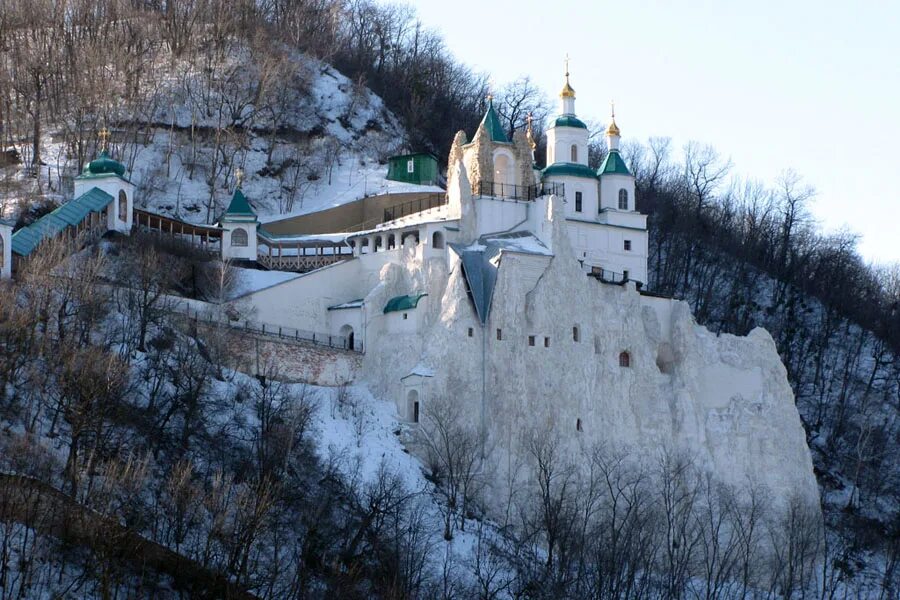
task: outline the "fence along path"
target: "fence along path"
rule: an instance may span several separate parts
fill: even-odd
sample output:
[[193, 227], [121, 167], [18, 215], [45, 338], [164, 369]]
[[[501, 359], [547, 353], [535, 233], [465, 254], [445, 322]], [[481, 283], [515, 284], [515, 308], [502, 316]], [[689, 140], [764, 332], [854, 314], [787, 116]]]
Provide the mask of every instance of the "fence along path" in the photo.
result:
[[79, 503], [47, 483], [25, 476], [0, 473], [0, 521], [19, 523], [34, 530], [70, 543], [95, 549], [101, 547], [131, 564], [138, 574], [148, 568], [171, 577], [178, 587], [192, 592], [192, 596], [200, 598], [224, 598], [230, 600], [258, 600], [259, 597], [237, 586], [224, 574], [210, 570], [197, 562], [141, 535], [118, 522]]

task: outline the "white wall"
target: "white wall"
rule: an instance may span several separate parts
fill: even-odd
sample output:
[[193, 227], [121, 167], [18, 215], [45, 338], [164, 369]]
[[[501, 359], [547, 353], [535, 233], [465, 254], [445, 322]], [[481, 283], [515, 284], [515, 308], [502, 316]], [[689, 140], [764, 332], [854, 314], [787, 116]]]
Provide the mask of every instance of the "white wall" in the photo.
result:
[[600, 201], [602, 208], [609, 208], [618, 209], [618, 198], [619, 190], [624, 189], [628, 192], [628, 200], [629, 206], [628, 210], [635, 211], [635, 193], [634, 178], [626, 175], [607, 174], [600, 177]]
[[[647, 283], [648, 269], [648, 234], [646, 230], [633, 229], [590, 223], [584, 223], [567, 220], [570, 241], [576, 258], [591, 266], [598, 266], [617, 273], [623, 273], [627, 270], [630, 279]], [[631, 251], [624, 250], [626, 240], [631, 241]]]
[[[133, 222], [133, 206], [135, 186], [114, 174], [102, 177], [96, 177], [80, 179], [76, 177], [74, 197], [77, 198], [95, 187], [105, 192], [113, 197], [107, 212], [107, 229], [118, 231], [125, 234], [130, 234]], [[127, 200], [127, 207], [124, 221], [119, 218], [119, 191], [125, 191]]]
[[314, 271], [277, 285], [237, 298], [230, 303], [244, 313], [241, 317], [313, 332], [330, 332], [331, 319], [328, 307], [365, 297], [369, 290], [361, 274], [360, 260], [350, 260]]
[[[257, 226], [256, 222], [230, 222], [226, 221], [221, 224], [223, 229], [222, 236], [222, 258], [254, 260], [258, 259], [258, 249]], [[237, 229], [243, 229], [247, 234], [248, 243], [247, 246], [231, 246], [231, 239], [232, 232]]]
[[477, 222], [477, 235], [506, 231], [522, 223], [527, 217], [531, 202], [494, 199], [489, 197], [483, 197], [474, 199]]
[[[588, 131], [584, 129], [568, 127], [553, 127], [547, 131], [547, 166], [556, 163], [568, 163], [575, 162], [579, 164], [588, 165]], [[578, 161], [571, 161], [571, 148], [573, 144], [577, 146], [578, 152]]]

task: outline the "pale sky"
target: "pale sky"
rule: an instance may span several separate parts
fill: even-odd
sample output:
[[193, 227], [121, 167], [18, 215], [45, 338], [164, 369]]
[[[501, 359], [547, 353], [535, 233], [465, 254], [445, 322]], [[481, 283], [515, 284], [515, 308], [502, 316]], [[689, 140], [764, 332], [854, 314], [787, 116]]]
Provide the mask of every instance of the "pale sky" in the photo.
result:
[[566, 52], [571, 56], [571, 82], [576, 91], [578, 116], [605, 121], [610, 99], [615, 99], [617, 120], [624, 139], [670, 136], [676, 148], [691, 140], [710, 144], [734, 161], [734, 174], [755, 177], [769, 184], [784, 168], [792, 168], [819, 191], [811, 210], [826, 232], [845, 227], [861, 235], [860, 250], [867, 259], [878, 262], [900, 261], [900, 193], [897, 188], [900, 134], [900, 1], [869, 2], [793, 1], [650, 1], [418, 0], [413, 2], [423, 23], [440, 32], [458, 59], [480, 71], [490, 73], [498, 85], [527, 74], [555, 100], [563, 82], [563, 62]]

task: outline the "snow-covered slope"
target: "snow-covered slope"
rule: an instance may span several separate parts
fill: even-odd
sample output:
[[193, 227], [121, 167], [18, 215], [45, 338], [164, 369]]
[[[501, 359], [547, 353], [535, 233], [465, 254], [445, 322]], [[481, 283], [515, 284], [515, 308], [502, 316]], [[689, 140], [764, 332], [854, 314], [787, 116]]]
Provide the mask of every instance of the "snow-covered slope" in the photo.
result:
[[[182, 60], [160, 63], [157, 86], [145, 109], [124, 114], [112, 125], [111, 153], [125, 164], [138, 188], [135, 205], [196, 222], [209, 222], [223, 210], [236, 183], [236, 172], [243, 172], [243, 188], [263, 222], [321, 210], [375, 194], [429, 189], [386, 180], [388, 156], [407, 150], [407, 134], [379, 97], [323, 62], [295, 52], [277, 74], [269, 74], [244, 51], [228, 57], [208, 72]], [[71, 197], [70, 178], [81, 170], [58, 124], [50, 122], [43, 144], [44, 167], [35, 182], [21, 164], [1, 169], [20, 184], [3, 195], [6, 216], [15, 217], [23, 200], [30, 204], [43, 195], [59, 203]], [[88, 159], [97, 151], [94, 146], [88, 150]]]

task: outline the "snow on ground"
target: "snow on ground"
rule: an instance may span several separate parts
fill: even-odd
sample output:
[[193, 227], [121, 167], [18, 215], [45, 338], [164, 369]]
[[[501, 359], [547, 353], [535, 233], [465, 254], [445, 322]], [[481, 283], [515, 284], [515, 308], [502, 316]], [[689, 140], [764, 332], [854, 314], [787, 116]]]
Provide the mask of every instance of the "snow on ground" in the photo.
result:
[[[473, 566], [478, 539], [476, 533], [479, 523], [467, 520], [466, 531], [455, 530], [451, 542], [443, 539], [442, 500], [425, 476], [425, 468], [419, 460], [407, 452], [398, 434], [406, 424], [401, 422], [394, 403], [376, 399], [364, 385], [348, 387], [343, 409], [339, 404], [340, 390], [307, 387], [317, 395], [318, 403], [314, 424], [317, 452], [322, 460], [329, 461], [339, 457], [347, 477], [358, 477], [362, 483], [374, 482], [382, 468], [401, 477], [408, 491], [418, 493], [431, 542], [430, 565], [433, 576], [438, 577], [446, 563], [453, 565], [453, 572], [469, 584], [474, 580]], [[485, 523], [483, 534], [499, 540], [499, 535], [490, 523]]]
[[236, 275], [234, 283], [230, 289], [229, 300], [240, 296], [276, 285], [300, 276], [300, 274], [294, 272], [278, 271], [265, 271], [256, 269], [236, 268], [235, 271]]
[[[218, 115], [195, 105], [198, 95], [186, 92], [185, 87], [208, 87], [207, 74], [178, 61], [161, 66], [158, 84], [159, 110], [142, 118], [148, 123], [146, 144], [122, 145], [113, 140], [111, 154], [126, 165], [130, 179], [137, 185], [136, 206], [198, 223], [212, 222], [226, 207], [235, 186], [234, 172], [239, 168], [244, 172], [243, 190], [264, 223], [334, 207], [372, 195], [411, 192], [442, 192], [441, 188], [388, 181], [386, 157], [408, 150], [406, 132], [377, 95], [355, 84], [328, 64], [298, 53], [294, 61], [293, 97], [282, 118], [282, 127], [293, 133], [288, 137], [274, 139], [262, 133], [254, 134], [254, 127], [266, 128], [269, 124], [261, 117], [252, 117], [253, 105], [248, 103], [239, 117], [246, 135], [238, 145], [214, 152], [213, 131], [220, 125]], [[47, 164], [41, 167], [38, 180], [32, 179], [23, 165], [0, 169], [0, 175], [10, 175], [21, 189], [12, 189], [0, 199], [1, 216], [15, 218], [20, 200], [32, 202], [35, 191], [58, 202], [70, 199], [67, 180], [83, 168], [65, 154], [67, 146], [51, 125], [42, 145], [42, 157]], [[251, 72], [257, 67], [240, 51], [216, 68], [222, 71]], [[209, 182], [213, 156], [233, 155], [233, 164], [218, 165], [218, 172], [212, 187]], [[215, 106], [218, 89], [213, 89], [206, 103]], [[247, 76], [239, 75], [236, 85], [251, 85]], [[199, 131], [195, 145], [190, 141], [193, 129]]]

